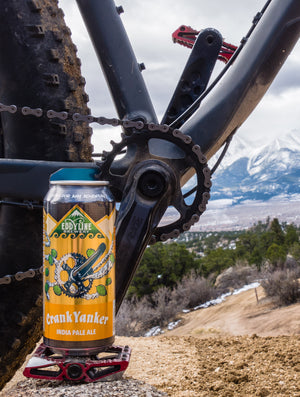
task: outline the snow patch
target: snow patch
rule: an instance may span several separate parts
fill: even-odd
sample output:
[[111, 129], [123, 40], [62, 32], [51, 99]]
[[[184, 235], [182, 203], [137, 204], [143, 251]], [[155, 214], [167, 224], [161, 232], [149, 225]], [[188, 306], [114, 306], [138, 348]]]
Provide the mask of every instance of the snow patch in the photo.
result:
[[242, 292], [252, 289], [258, 288], [260, 285], [260, 283], [258, 282], [253, 282], [253, 283], [246, 285], [239, 289], [233, 291], [232, 295], [236, 295]]
[[148, 331], [144, 334], [144, 337], [147, 337], [156, 336], [162, 333], [164, 333], [164, 331], [160, 328], [162, 327], [156, 326], [154, 327], [153, 327]]
[[181, 321], [180, 319], [174, 322], [169, 323], [167, 327], [168, 330], [172, 330], [178, 326], [178, 325]]
[[259, 282], [253, 282], [253, 283], [245, 285], [242, 287], [238, 289], [236, 289], [232, 292], [225, 293], [220, 296], [217, 298], [206, 302], [200, 305], [193, 308], [193, 310], [197, 310], [203, 308], [207, 308], [207, 307], [216, 305], [221, 303], [229, 296], [233, 295], [237, 295], [243, 292], [247, 291], [251, 289], [257, 288], [260, 284]]

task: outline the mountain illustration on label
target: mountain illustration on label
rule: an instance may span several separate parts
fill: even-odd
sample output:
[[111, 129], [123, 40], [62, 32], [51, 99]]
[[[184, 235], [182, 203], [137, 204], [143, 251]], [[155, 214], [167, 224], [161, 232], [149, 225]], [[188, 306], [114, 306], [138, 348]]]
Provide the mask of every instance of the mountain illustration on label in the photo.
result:
[[78, 237], [83, 238], [87, 236], [91, 237], [91, 238], [96, 236], [100, 238], [104, 237], [92, 220], [78, 205], [75, 205], [61, 220], [51, 234], [50, 237], [57, 237], [67, 238], [69, 235], [72, 239]]

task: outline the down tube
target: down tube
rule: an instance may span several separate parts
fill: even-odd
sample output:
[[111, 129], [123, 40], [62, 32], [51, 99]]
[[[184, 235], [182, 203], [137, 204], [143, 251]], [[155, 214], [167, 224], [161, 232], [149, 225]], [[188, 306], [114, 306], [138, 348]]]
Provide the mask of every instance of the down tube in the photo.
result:
[[200, 107], [195, 113], [181, 128], [183, 132], [191, 136], [194, 141], [201, 146], [208, 159], [221, 147], [229, 135], [239, 127], [250, 114], [267, 90], [278, 72], [299, 38], [300, 32], [300, 0], [273, 0], [268, 7], [242, 50], [229, 70], [217, 85], [202, 102]]

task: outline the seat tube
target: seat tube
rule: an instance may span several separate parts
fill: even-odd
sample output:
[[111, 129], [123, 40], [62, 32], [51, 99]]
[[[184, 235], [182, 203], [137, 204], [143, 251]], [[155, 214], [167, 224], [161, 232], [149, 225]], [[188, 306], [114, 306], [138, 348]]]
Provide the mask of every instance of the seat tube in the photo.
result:
[[146, 122], [157, 122], [157, 118], [149, 95], [143, 78], [141, 74], [141, 69], [137, 61], [131, 45], [117, 9], [113, 0], [76, 0], [90, 36], [107, 82], [120, 119], [141, 119]]

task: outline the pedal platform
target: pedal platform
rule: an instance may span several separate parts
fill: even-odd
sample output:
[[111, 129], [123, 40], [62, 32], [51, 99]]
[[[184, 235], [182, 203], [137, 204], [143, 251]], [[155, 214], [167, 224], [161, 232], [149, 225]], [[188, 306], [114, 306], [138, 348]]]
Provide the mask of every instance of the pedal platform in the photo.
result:
[[129, 346], [117, 346], [113, 345], [104, 347], [96, 353], [92, 350], [90, 355], [88, 349], [85, 356], [78, 356], [70, 355], [69, 350], [65, 349], [56, 350], [42, 343], [36, 350], [33, 355], [29, 360], [23, 374], [27, 377], [40, 379], [57, 380], [65, 380], [77, 382], [90, 382], [114, 380], [120, 379], [128, 366], [131, 354], [131, 350]]

